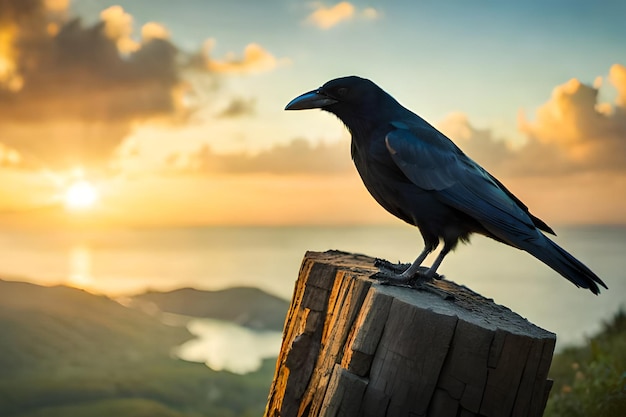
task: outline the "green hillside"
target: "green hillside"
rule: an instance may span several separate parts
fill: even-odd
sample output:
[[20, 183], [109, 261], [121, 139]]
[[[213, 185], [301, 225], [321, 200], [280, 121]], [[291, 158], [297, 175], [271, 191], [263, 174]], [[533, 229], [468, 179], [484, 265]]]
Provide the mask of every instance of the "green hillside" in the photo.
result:
[[610, 322], [605, 323], [603, 330], [598, 334], [588, 340], [584, 346], [567, 348], [562, 352], [554, 356], [549, 376], [555, 381], [551, 393], [544, 416], [549, 417], [626, 417], [626, 313], [622, 310], [617, 313]]
[[257, 416], [262, 414], [273, 374], [274, 360], [266, 361], [258, 372], [242, 376], [224, 372], [215, 372], [202, 365], [173, 359], [169, 350], [192, 336], [183, 328], [167, 326], [140, 311], [124, 307], [111, 299], [64, 286], [48, 287], [0, 280], [0, 410], [2, 417], [74, 417], [116, 416], [123, 417], [145, 416], [184, 417]]
[[289, 308], [289, 304], [286, 300], [269, 294], [257, 288], [243, 287], [237, 287], [216, 291], [206, 291], [189, 288], [184, 288], [166, 292], [159, 292], [153, 291], [138, 295], [132, 298], [134, 306], [141, 307], [147, 303], [155, 305], [160, 311], [190, 316], [216, 319], [234, 322], [250, 328], [262, 330], [282, 330], [287, 312]]

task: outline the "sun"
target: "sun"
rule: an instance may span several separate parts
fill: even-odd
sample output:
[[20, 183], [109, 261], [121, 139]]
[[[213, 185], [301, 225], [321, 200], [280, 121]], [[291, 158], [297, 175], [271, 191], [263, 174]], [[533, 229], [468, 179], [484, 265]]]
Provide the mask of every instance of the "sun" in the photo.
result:
[[77, 180], [69, 185], [65, 191], [64, 200], [65, 205], [68, 209], [75, 210], [85, 210], [93, 207], [98, 200], [99, 196], [97, 188], [89, 182], [85, 180]]

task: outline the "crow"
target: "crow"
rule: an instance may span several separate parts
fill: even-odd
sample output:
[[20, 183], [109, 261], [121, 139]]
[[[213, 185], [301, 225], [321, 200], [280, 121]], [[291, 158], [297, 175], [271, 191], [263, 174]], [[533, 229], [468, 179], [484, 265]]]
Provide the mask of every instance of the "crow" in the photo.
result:
[[[530, 213], [528, 207], [498, 180], [470, 158], [447, 137], [426, 121], [403, 106], [390, 95], [370, 80], [354, 76], [332, 79], [320, 87], [297, 97], [287, 104], [285, 110], [297, 110], [318, 108], [334, 114], [345, 124], [351, 135], [351, 155], [357, 170], [367, 190], [380, 205], [396, 217], [418, 228], [424, 240], [424, 249], [410, 266], [401, 273], [391, 273], [390, 279], [399, 284], [415, 279], [426, 282], [439, 277], [436, 272], [445, 256], [461, 242], [467, 243], [471, 234], [478, 233], [529, 253], [550, 267], [577, 286], [599, 295], [599, 284], [608, 289], [605, 283], [587, 267], [547, 237], [541, 231], [551, 234], [556, 234], [546, 223]], [[443, 247], [429, 269], [421, 266], [427, 255], [436, 249], [442, 240]]]

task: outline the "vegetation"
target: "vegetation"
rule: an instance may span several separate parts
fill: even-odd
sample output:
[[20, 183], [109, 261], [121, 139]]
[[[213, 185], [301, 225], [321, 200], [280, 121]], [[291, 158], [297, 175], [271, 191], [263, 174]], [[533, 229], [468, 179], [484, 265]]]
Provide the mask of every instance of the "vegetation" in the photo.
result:
[[554, 357], [549, 377], [555, 380], [544, 417], [621, 417], [626, 416], [626, 314], [623, 310], [618, 312], [612, 320], [604, 325], [604, 329], [597, 335], [589, 339], [585, 346], [568, 348]]
[[172, 358], [169, 350], [192, 336], [184, 328], [166, 326], [147, 314], [125, 307], [110, 299], [63, 286], [47, 288], [30, 284], [0, 281], [0, 411], [2, 417], [101, 417], [114, 415], [121, 417], [245, 417], [262, 415], [273, 375], [275, 360], [267, 360], [257, 372], [243, 376], [230, 373], [213, 371], [202, 364], [186, 362]]
[[[266, 360], [257, 372], [243, 376], [225, 372], [212, 371], [203, 365], [174, 359], [169, 351], [192, 336], [184, 328], [167, 326], [141, 311], [124, 307], [109, 298], [62, 286], [48, 288], [26, 283], [0, 281], [0, 416], [7, 417], [248, 417], [262, 415], [273, 375], [275, 360]], [[620, 311], [599, 334], [589, 339], [585, 346], [569, 348], [554, 356], [550, 376], [555, 381], [545, 414], [546, 417], [626, 417], [626, 312]]]

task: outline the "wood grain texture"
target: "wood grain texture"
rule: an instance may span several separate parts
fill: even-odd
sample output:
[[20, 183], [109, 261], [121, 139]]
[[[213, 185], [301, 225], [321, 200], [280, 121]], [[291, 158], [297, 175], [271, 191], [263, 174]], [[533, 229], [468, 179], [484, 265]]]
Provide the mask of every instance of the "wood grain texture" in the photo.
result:
[[265, 413], [266, 417], [406, 417], [431, 416], [538, 417], [542, 415], [551, 383], [547, 378], [556, 339], [555, 335], [532, 324], [507, 308], [496, 304], [463, 286], [444, 280], [429, 284], [454, 296], [453, 301], [427, 291], [410, 288], [381, 285], [369, 277], [377, 271], [373, 259], [365, 256], [333, 251], [323, 253], [307, 252], [304, 258], [285, 325], [281, 350]]

